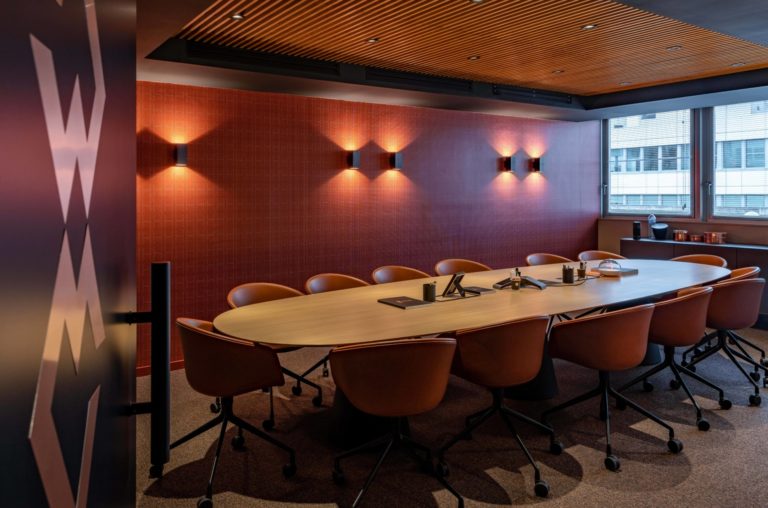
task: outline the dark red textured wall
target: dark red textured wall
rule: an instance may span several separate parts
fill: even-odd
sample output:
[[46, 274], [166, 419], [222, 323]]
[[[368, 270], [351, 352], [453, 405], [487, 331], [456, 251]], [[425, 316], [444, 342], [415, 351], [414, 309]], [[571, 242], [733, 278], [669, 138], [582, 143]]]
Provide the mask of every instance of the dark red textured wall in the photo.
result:
[[[308, 277], [319, 272], [344, 272], [369, 280], [372, 269], [385, 264], [404, 264], [432, 273], [434, 262], [445, 257], [473, 258], [498, 268], [523, 264], [527, 253], [545, 251], [570, 256], [596, 245], [596, 223], [599, 213], [599, 124], [557, 122], [408, 107], [399, 107], [275, 94], [140, 82], [138, 86], [138, 308], [149, 306], [149, 262], [172, 261], [172, 315], [211, 319], [227, 308], [225, 297], [230, 288], [245, 281], [270, 281], [301, 288]], [[187, 168], [174, 168], [172, 143], [188, 142], [189, 163]], [[345, 169], [345, 150], [361, 149], [362, 162], [359, 170]], [[387, 152], [401, 151], [405, 162], [402, 171], [387, 170]], [[517, 154], [517, 173], [499, 172], [501, 156]], [[526, 171], [527, 157], [543, 156], [543, 173], [535, 174]], [[140, 335], [138, 366], [148, 365], [147, 334]], [[172, 359], [181, 359], [180, 346], [174, 337]]]

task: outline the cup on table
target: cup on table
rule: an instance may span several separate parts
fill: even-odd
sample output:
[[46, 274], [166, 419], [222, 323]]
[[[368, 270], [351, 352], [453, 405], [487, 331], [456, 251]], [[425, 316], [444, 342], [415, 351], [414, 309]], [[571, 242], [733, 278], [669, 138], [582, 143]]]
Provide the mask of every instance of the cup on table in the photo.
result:
[[563, 283], [573, 283], [574, 281], [574, 268], [566, 265], [563, 265], [562, 272], [562, 279]]
[[423, 284], [423, 300], [430, 302], [436, 302], [436, 285], [433, 281], [432, 283], [427, 283]]

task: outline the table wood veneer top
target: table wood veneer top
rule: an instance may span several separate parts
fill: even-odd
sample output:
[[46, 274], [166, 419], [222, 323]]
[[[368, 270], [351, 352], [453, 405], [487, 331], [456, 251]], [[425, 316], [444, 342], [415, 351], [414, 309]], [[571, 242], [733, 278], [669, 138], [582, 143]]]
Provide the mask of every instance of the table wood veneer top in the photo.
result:
[[[380, 303], [377, 299], [401, 296], [422, 298], [422, 283], [436, 281], [439, 295], [451, 276], [433, 277], [315, 294], [250, 305], [226, 311], [215, 318], [214, 325], [221, 333], [247, 340], [282, 346], [333, 346], [426, 335], [491, 325], [522, 318], [571, 312], [605, 306], [663, 294], [684, 288], [716, 281], [729, 275], [731, 270], [707, 265], [669, 261], [639, 260], [618, 260], [623, 267], [637, 268], [640, 274], [623, 277], [605, 277], [587, 280], [583, 285], [562, 287], [551, 286], [543, 290], [528, 288], [515, 291], [506, 289], [476, 297], [436, 303], [406, 310]], [[492, 284], [508, 276], [511, 269], [501, 269], [492, 271], [469, 273], [464, 278], [462, 285], [491, 288]], [[562, 263], [521, 268], [522, 273], [539, 279], [554, 280], [561, 276]], [[589, 262], [591, 268], [600, 262]]]

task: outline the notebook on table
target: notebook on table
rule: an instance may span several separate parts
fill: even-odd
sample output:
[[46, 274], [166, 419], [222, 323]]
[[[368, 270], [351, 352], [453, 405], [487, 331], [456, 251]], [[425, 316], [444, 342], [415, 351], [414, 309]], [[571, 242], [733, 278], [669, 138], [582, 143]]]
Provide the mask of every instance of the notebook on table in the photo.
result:
[[399, 296], [397, 297], [383, 298], [378, 300], [377, 302], [396, 307], [403, 309], [409, 309], [413, 308], [426, 306], [432, 303], [427, 301], [417, 299], [406, 296]]

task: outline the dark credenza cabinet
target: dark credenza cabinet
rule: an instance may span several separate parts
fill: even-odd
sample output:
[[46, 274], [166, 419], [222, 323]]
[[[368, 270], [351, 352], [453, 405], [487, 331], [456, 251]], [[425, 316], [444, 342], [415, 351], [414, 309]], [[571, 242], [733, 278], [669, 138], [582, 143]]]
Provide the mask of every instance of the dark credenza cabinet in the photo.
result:
[[[658, 240], [646, 239], [634, 240], [630, 238], [621, 239], [620, 254], [628, 258], [645, 259], [668, 259], [679, 256], [691, 254], [711, 254], [719, 256], [727, 260], [729, 268], [735, 268], [751, 266], [758, 266], [761, 270], [761, 276], [768, 277], [768, 246], [739, 244], [709, 244], [697, 242], [680, 242], [668, 240]], [[757, 327], [768, 330], [768, 284], [761, 303], [761, 315]]]

